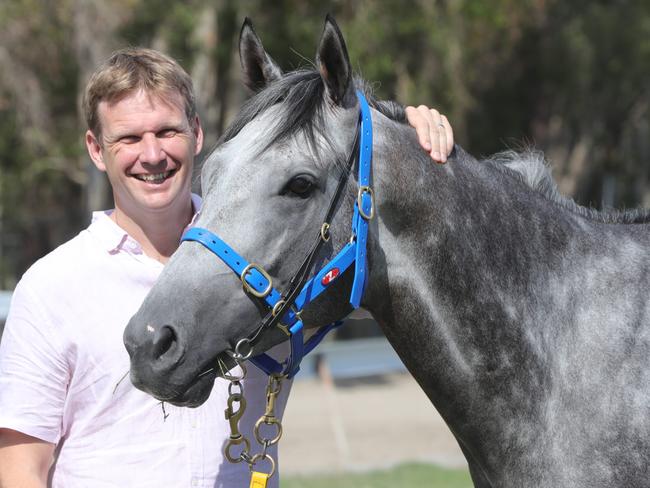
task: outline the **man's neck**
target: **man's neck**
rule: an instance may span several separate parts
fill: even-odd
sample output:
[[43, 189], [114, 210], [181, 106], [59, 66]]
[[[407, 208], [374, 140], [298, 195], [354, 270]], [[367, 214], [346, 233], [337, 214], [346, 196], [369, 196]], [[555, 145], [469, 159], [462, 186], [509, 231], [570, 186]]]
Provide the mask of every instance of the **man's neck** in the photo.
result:
[[143, 252], [148, 256], [164, 264], [168, 261], [173, 252], [178, 248], [183, 231], [191, 221], [193, 214], [193, 205], [191, 199], [188, 199], [187, 204], [181, 208], [159, 212], [149, 212], [145, 215], [136, 215], [125, 211], [116, 203], [115, 211], [111, 215], [111, 219], [141, 245]]

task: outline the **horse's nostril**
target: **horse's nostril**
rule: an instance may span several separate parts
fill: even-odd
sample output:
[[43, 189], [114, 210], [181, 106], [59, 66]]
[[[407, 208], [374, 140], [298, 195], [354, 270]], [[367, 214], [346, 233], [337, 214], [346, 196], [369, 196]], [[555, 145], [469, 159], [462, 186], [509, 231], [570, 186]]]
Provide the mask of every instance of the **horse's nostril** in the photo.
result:
[[176, 335], [174, 331], [171, 326], [165, 325], [155, 332], [153, 343], [153, 353], [154, 359], [159, 359], [168, 352], [176, 341]]

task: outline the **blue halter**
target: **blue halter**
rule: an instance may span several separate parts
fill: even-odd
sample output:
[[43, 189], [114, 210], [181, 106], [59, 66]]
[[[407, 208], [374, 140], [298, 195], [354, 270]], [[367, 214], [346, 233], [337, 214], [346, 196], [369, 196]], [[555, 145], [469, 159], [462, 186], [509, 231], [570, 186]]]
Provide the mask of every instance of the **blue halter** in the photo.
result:
[[[366, 284], [367, 268], [366, 248], [368, 229], [368, 223], [374, 216], [373, 195], [371, 184], [372, 146], [372, 124], [370, 108], [363, 94], [357, 90], [357, 95], [360, 105], [360, 135], [358, 169], [358, 180], [359, 188], [352, 221], [352, 238], [330, 262], [305, 283], [290, 307], [285, 306], [287, 297], [278, 292], [273, 286], [271, 277], [258, 264], [250, 263], [216, 235], [207, 229], [197, 227], [189, 228], [182, 237], [182, 241], [196, 241], [203, 245], [218, 257], [239, 276], [246, 292], [265, 301], [273, 316], [282, 313], [279, 327], [288, 334], [291, 347], [290, 355], [284, 362], [280, 363], [265, 353], [250, 358], [251, 362], [268, 374], [280, 374], [291, 378], [298, 372], [302, 358], [317, 346], [326, 334], [344, 322], [338, 321], [322, 327], [304, 344], [301, 311], [321, 294], [354, 263], [355, 272], [349, 303], [355, 309], [359, 307]], [[240, 343], [250, 344], [262, 330], [263, 325], [253, 335], [253, 339], [243, 339], [235, 346], [235, 353], [241, 358], [248, 358], [238, 350]], [[324, 234], [330, 226], [327, 221], [321, 230], [323, 240], [330, 238]]]

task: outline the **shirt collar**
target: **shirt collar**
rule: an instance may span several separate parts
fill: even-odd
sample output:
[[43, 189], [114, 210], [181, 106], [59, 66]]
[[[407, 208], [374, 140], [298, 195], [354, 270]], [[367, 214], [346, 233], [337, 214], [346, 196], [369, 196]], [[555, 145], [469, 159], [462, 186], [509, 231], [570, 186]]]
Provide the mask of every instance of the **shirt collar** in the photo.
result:
[[[107, 252], [111, 255], [119, 254], [121, 252], [125, 252], [134, 255], [142, 255], [143, 251], [141, 245], [110, 218], [113, 209], [110, 210], [98, 211], [93, 212], [89, 231], [99, 237], [106, 248]], [[193, 216], [187, 227], [190, 227], [196, 219], [200, 210], [202, 203], [201, 197], [193, 193], [191, 195], [193, 210]]]

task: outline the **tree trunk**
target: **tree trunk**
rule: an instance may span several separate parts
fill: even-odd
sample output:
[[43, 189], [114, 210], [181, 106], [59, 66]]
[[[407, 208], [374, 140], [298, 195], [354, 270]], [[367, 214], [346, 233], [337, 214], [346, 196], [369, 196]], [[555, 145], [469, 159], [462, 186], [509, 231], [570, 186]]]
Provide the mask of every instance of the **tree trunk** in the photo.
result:
[[[81, 98], [87, 82], [91, 75], [109, 56], [116, 46], [115, 37], [115, 31], [121, 20], [116, 13], [121, 10], [112, 2], [104, 2], [100, 0], [75, 0], [74, 11], [74, 44], [79, 70], [79, 87], [78, 108], [80, 127], [86, 127], [85, 119], [81, 109]], [[85, 169], [87, 177], [84, 187], [84, 199], [86, 214], [91, 211], [112, 207], [112, 198], [110, 186], [105, 175], [99, 172], [84, 151], [81, 156], [79, 167]]]

